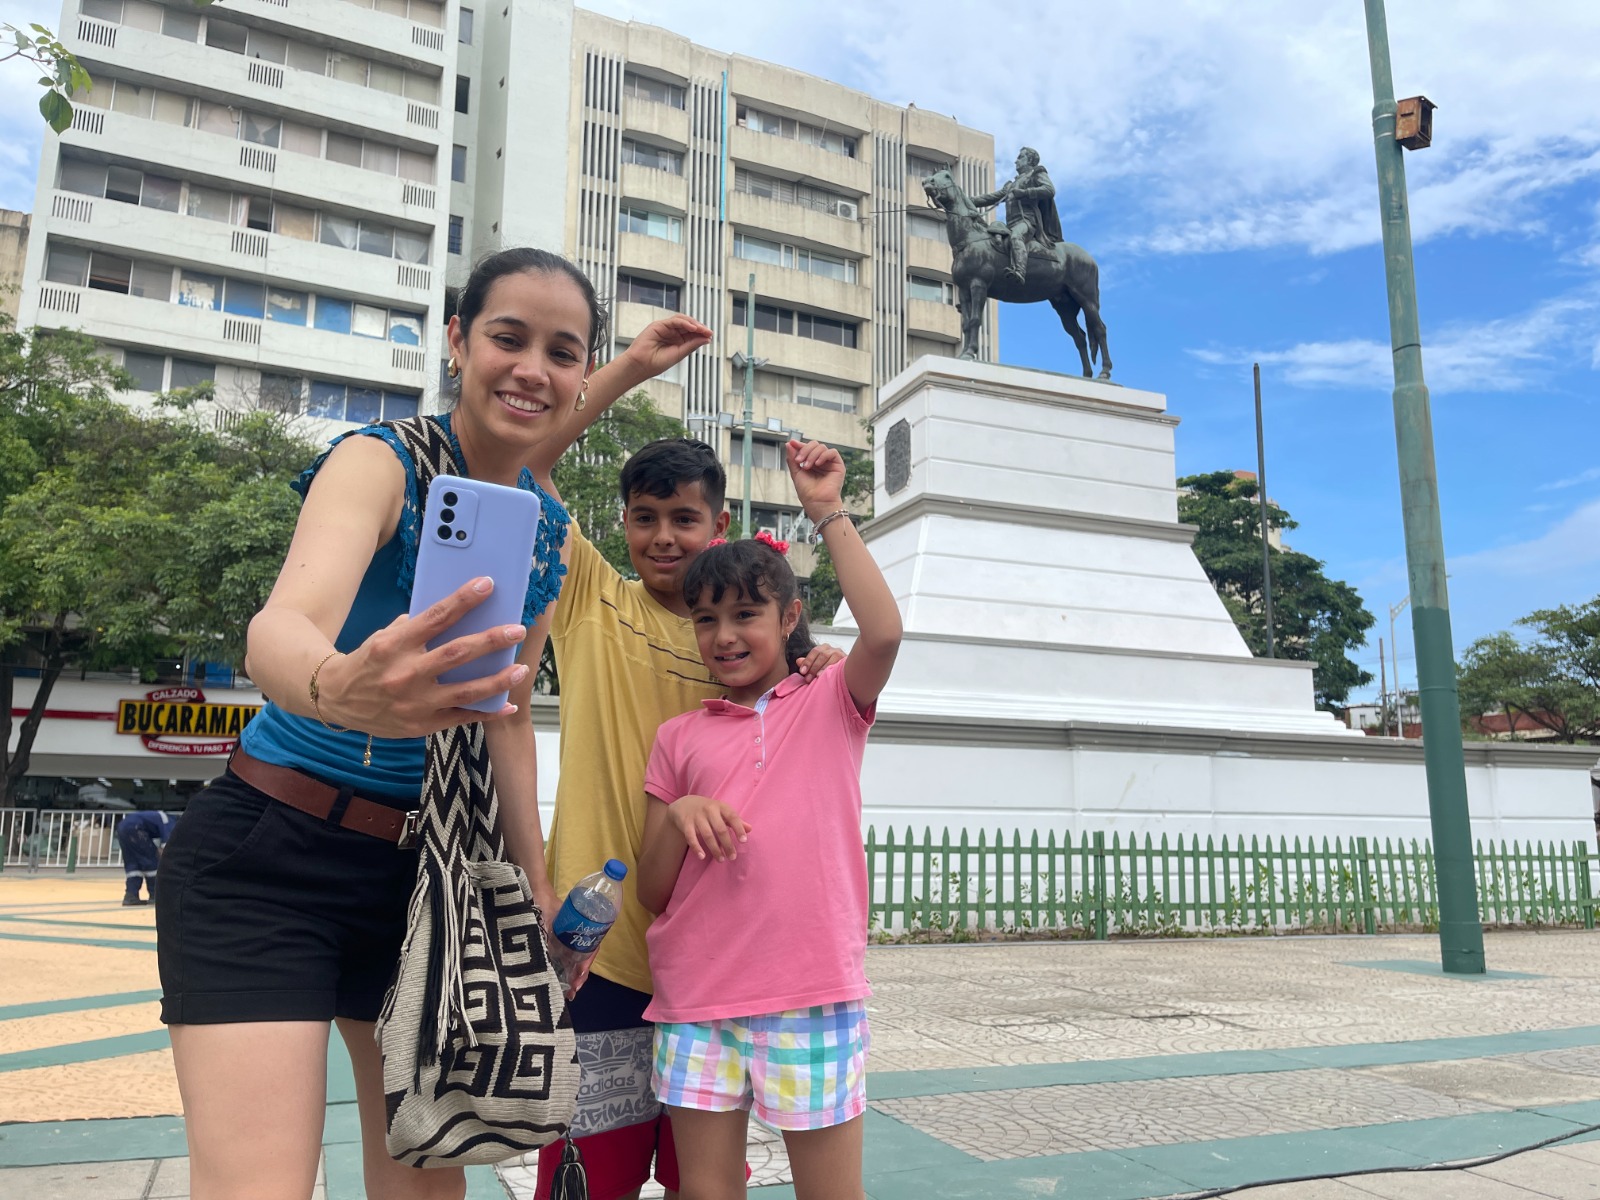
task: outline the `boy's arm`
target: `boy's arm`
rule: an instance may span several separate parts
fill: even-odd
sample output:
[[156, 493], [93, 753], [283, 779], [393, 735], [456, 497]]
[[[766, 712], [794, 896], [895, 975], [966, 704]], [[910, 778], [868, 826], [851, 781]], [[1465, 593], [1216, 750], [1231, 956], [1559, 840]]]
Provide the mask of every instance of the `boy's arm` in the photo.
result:
[[[821, 535], [833, 561], [841, 591], [860, 632], [844, 664], [845, 680], [858, 709], [864, 710], [878, 698], [891, 673], [902, 638], [902, 620], [895, 599], [874, 559], [863, 543], [849, 515], [826, 521]], [[844, 463], [836, 450], [821, 444], [790, 441], [786, 448], [789, 468], [807, 518], [817, 525], [843, 508]]]
[[637, 869], [635, 892], [645, 910], [657, 915], [664, 911], [675, 887], [687, 853], [688, 843], [670, 818], [669, 805], [655, 796], [648, 796], [646, 817]]
[[551, 475], [557, 461], [620, 397], [672, 367], [696, 349], [711, 342], [712, 330], [689, 317], [677, 315], [654, 322], [639, 334], [621, 355], [594, 371], [587, 379], [584, 407], [569, 414], [560, 429], [536, 449], [527, 464], [540, 485], [555, 496]]

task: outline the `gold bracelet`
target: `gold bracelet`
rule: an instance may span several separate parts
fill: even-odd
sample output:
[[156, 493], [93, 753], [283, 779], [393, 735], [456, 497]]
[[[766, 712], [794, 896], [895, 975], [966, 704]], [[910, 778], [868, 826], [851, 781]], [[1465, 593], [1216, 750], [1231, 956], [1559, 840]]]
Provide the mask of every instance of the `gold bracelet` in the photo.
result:
[[[332, 726], [320, 714], [318, 678], [322, 667], [332, 658], [341, 653], [335, 650], [324, 657], [313, 670], [308, 685], [308, 693], [316, 718], [325, 729], [335, 733], [354, 732], [353, 728], [341, 728]], [[371, 767], [372, 743], [373, 738], [370, 732], [366, 736], [366, 742], [363, 757], [363, 767]]]

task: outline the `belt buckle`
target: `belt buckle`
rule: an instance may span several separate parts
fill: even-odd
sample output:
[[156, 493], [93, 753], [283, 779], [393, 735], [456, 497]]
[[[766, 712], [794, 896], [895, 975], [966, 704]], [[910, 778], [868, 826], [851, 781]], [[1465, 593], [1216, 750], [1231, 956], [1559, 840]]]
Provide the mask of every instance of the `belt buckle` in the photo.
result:
[[421, 810], [412, 810], [405, 813], [397, 843], [397, 849], [405, 849], [416, 846], [421, 824]]

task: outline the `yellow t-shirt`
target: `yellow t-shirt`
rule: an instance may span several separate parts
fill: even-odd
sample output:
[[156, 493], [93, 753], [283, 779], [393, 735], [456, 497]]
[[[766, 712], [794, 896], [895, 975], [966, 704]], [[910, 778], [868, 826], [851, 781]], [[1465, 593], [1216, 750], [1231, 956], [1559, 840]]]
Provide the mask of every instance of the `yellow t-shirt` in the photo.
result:
[[625, 581], [574, 524], [570, 557], [551, 631], [560, 684], [560, 771], [555, 814], [547, 840], [547, 868], [557, 896], [562, 898], [580, 878], [601, 869], [609, 857], [629, 866], [619, 918], [601, 945], [592, 973], [637, 991], [653, 992], [644, 935], [652, 917], [638, 902], [633, 888], [646, 811], [645, 768], [659, 725], [724, 692], [702, 663], [690, 621], [661, 607], [638, 581]]

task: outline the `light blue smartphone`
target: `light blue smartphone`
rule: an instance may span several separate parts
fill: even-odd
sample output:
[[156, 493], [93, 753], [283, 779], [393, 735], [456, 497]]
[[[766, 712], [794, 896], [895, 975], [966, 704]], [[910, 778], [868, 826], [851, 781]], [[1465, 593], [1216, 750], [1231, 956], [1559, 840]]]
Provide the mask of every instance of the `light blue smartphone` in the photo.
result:
[[[425, 502], [410, 613], [414, 617], [476, 577], [489, 576], [496, 585], [489, 597], [426, 645], [431, 650], [457, 638], [499, 626], [521, 623], [528, 581], [533, 564], [541, 505], [537, 495], [511, 487], [440, 474], [433, 479]], [[492, 675], [513, 664], [521, 644], [503, 647], [439, 675], [440, 683], [462, 683]], [[496, 713], [507, 703], [507, 691], [464, 706], [485, 713]]]

